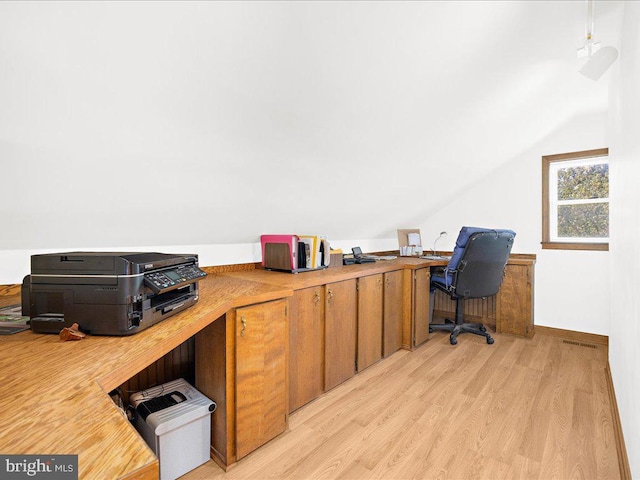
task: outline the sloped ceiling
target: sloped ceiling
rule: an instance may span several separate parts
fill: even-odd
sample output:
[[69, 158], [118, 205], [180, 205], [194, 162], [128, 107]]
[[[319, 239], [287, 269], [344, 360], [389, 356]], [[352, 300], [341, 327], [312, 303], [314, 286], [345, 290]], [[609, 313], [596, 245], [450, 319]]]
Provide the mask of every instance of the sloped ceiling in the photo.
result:
[[[573, 117], [607, 110], [607, 83], [591, 81], [577, 74], [576, 49], [583, 45], [586, 3], [575, 1], [429, 2], [3, 2], [0, 6], [0, 158], [3, 182], [0, 211], [5, 230], [17, 233], [0, 238], [0, 249], [84, 246], [221, 244], [255, 242], [261, 233], [318, 232], [333, 238], [389, 238], [404, 221], [428, 215], [468, 185], [510, 160]], [[615, 47], [622, 2], [597, 2], [596, 38]]]

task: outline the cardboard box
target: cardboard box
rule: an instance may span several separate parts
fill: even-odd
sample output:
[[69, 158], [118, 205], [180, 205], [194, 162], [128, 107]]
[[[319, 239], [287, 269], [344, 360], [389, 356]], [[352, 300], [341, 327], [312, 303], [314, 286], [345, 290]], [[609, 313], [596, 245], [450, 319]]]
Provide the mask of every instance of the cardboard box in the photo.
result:
[[328, 268], [341, 267], [343, 266], [343, 253], [341, 252], [331, 252], [330, 255], [330, 262]]

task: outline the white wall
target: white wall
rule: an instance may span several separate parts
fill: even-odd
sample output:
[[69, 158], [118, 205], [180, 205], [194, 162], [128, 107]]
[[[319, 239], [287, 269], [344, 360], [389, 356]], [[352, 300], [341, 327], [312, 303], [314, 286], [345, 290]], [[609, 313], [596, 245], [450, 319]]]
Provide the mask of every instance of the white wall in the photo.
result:
[[[426, 242], [444, 228], [450, 236], [438, 246], [450, 249], [459, 228], [464, 224], [510, 226], [519, 233], [513, 251], [538, 254], [535, 323], [607, 334], [607, 297], [598, 286], [609, 277], [604, 253], [540, 252], [540, 155], [605, 146], [602, 119], [607, 107], [606, 82], [592, 82], [576, 74], [575, 51], [583, 34], [584, 7], [580, 2], [148, 2], [0, 2], [0, 173], [0, 283], [18, 283], [29, 270], [29, 256], [34, 253], [75, 250], [156, 250], [200, 253], [203, 265], [259, 261], [257, 243], [260, 233], [316, 233], [328, 235], [334, 247], [382, 250], [396, 248], [396, 228], [421, 227]], [[610, 42], [608, 24], [615, 2], [607, 2], [600, 10], [598, 30], [601, 40]], [[564, 272], [599, 272], [565, 283]]]
[[466, 190], [458, 191], [435, 213], [428, 216], [419, 225], [429, 246], [442, 230], [449, 232], [445, 239], [438, 241], [438, 249], [449, 249], [453, 248], [460, 225], [512, 228], [517, 234], [513, 249], [513, 253], [534, 253], [537, 257], [535, 268], [535, 324], [539, 325], [605, 335], [609, 335], [610, 295], [607, 287], [609, 280], [609, 252], [588, 251], [542, 250], [540, 243], [542, 239], [541, 188], [542, 156], [604, 147], [608, 146], [605, 136], [606, 112], [572, 118], [535, 144], [482, 178], [475, 180]]
[[[257, 242], [260, 233], [323, 233], [344, 250], [359, 243], [365, 251], [395, 248], [395, 228], [421, 227], [426, 245], [443, 229], [450, 233], [437, 247], [451, 249], [460, 225], [511, 227], [519, 233], [513, 251], [536, 254], [536, 324], [610, 335], [610, 360], [634, 477], [640, 477], [640, 373], [640, 279], [639, 145], [636, 126], [640, 124], [640, 51], [639, 38], [640, 4], [625, 1], [624, 41], [612, 103], [614, 143], [605, 136], [606, 77], [596, 84], [577, 75], [574, 54], [584, 30], [583, 2], [0, 2], [0, 284], [18, 283], [29, 270], [30, 254], [64, 250], [134, 249], [200, 253], [203, 265], [259, 261]], [[561, 252], [540, 250], [540, 156], [605, 146], [612, 151], [612, 252]], [[618, 2], [598, 2], [598, 37], [606, 44], [616, 43], [611, 34]]]
[[640, 121], [640, 94], [638, 88], [640, 81], [640, 4], [636, 2], [626, 2], [620, 55], [614, 71], [616, 75], [611, 97], [611, 120], [612, 138], [610, 154], [611, 160], [611, 228], [613, 233], [610, 249], [612, 263], [611, 288], [611, 327], [609, 339], [609, 360], [633, 479], [640, 478], [640, 369], [640, 139], [637, 132]]
[[[448, 182], [458, 182], [461, 169], [469, 181], [506, 162], [576, 114], [606, 108], [606, 101], [575, 77], [573, 52], [582, 34], [583, 7], [573, 2], [194, 2], [0, 2], [0, 163], [1, 167], [0, 220], [7, 235], [0, 236], [0, 251], [85, 248], [243, 244], [256, 242], [261, 233], [324, 233], [331, 239], [394, 239], [396, 228], [450, 194]], [[439, 180], [424, 188], [424, 177], [436, 170]], [[521, 35], [524, 30], [545, 35]]]
[[[165, 245], [125, 245], [100, 247], [81, 245], [69, 246], [62, 250], [54, 248], [0, 250], [0, 264], [2, 268], [0, 272], [0, 285], [21, 283], [23, 277], [30, 272], [30, 261], [31, 255], [67, 251], [145, 251], [150, 252], [198, 254], [200, 265], [205, 266], [228, 265], [261, 262], [262, 258], [260, 242], [255, 243], [217, 244]], [[397, 238], [392, 239], [331, 239], [331, 246], [335, 249], [341, 248], [345, 253], [350, 253], [353, 246], [359, 246], [366, 252], [378, 251], [397, 250]]]

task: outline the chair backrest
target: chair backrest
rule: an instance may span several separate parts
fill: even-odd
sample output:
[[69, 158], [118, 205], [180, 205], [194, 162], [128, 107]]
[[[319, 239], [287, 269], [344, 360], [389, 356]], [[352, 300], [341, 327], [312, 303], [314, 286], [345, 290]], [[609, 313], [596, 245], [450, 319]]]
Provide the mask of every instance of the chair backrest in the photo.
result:
[[491, 229], [472, 227], [463, 227], [460, 232], [450, 261], [446, 271], [449, 273], [455, 296], [466, 298], [477, 298], [495, 295], [501, 286], [504, 271], [513, 243], [516, 234], [512, 230], [502, 229]]

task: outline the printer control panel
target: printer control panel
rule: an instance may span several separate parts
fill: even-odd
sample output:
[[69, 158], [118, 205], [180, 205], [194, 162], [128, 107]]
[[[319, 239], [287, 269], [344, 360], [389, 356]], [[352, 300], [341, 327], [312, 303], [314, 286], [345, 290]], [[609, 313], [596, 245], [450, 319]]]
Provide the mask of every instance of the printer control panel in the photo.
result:
[[162, 270], [145, 273], [144, 277], [145, 285], [149, 287], [154, 293], [162, 293], [196, 281], [207, 275], [206, 273], [195, 265], [190, 264], [188, 265], [182, 265]]

